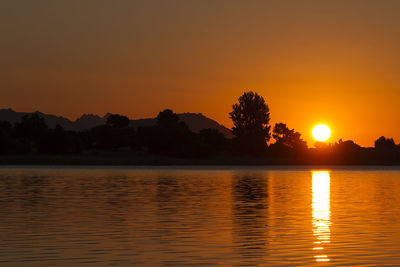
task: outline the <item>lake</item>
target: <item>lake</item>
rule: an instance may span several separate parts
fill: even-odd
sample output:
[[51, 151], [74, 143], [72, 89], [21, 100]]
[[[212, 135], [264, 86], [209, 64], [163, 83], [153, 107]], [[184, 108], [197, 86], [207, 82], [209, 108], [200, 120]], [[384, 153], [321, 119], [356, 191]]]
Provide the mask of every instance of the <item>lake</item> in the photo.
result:
[[268, 266], [352, 265], [365, 266], [400, 265], [400, 169], [385, 167], [309, 168], [291, 167], [146, 167], [124, 168], [78, 167], [1, 167], [0, 172], [0, 266], [90, 266], [127, 265], [150, 266]]

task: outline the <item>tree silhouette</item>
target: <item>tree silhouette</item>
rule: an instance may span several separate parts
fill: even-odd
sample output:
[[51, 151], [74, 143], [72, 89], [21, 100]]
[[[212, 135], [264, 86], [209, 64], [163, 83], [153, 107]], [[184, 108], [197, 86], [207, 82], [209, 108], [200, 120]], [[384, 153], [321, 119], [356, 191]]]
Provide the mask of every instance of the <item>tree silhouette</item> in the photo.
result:
[[48, 131], [48, 127], [43, 117], [36, 113], [30, 115], [26, 115], [21, 118], [21, 122], [16, 124], [14, 128], [16, 136], [20, 141], [16, 150], [23, 153], [29, 153], [33, 151], [38, 151], [41, 146], [42, 142], [46, 139], [46, 135]]
[[107, 125], [110, 125], [116, 128], [125, 128], [129, 126], [130, 121], [128, 117], [117, 114], [111, 114], [107, 119]]
[[169, 109], [165, 109], [164, 111], [159, 112], [159, 113], [157, 117], [157, 125], [160, 127], [176, 127], [179, 122], [179, 117], [173, 111]]
[[266, 144], [271, 138], [270, 132], [271, 126], [269, 125], [270, 117], [269, 107], [265, 102], [264, 98], [259, 95], [255, 92], [246, 92], [241, 96], [239, 97], [238, 102], [232, 106], [233, 111], [229, 113], [234, 125], [232, 129], [233, 134], [239, 139], [240, 149], [248, 153], [259, 154], [266, 148]]
[[79, 153], [83, 150], [83, 145], [81, 140], [75, 132], [65, 131], [63, 127], [59, 125], [56, 125], [55, 129], [49, 129], [45, 135], [37, 144], [37, 148], [40, 153], [53, 154], [62, 154]]
[[381, 164], [393, 164], [397, 162], [397, 165], [400, 161], [400, 150], [398, 146], [396, 146], [395, 141], [391, 138], [387, 138], [383, 136], [380, 136], [375, 142], [375, 162], [377, 162]]
[[206, 129], [200, 130], [199, 135], [200, 139], [205, 143], [210, 146], [216, 149], [221, 147], [225, 145], [226, 140], [223, 134], [216, 129], [211, 129], [210, 128]]
[[26, 115], [21, 118], [21, 122], [16, 124], [15, 127], [16, 132], [18, 136], [25, 138], [31, 141], [37, 141], [44, 136], [48, 129], [48, 127], [43, 117], [39, 116], [39, 115], [35, 113], [30, 115]]
[[233, 111], [229, 114], [234, 124], [232, 131], [236, 136], [240, 136], [263, 135], [266, 141], [269, 141], [270, 137], [270, 128], [269, 124], [270, 118], [269, 107], [265, 102], [264, 98], [260, 96], [254, 92], [246, 92], [238, 99], [239, 103], [233, 105]]
[[293, 129], [289, 129], [286, 124], [282, 123], [276, 123], [273, 130], [273, 137], [276, 141], [276, 144], [281, 145], [288, 147], [292, 149], [303, 149], [307, 148], [307, 145], [305, 141], [301, 138], [301, 134]]
[[375, 142], [375, 148], [379, 150], [391, 150], [396, 149], [396, 145], [393, 139], [394, 138], [385, 138], [384, 136], [380, 136]]
[[152, 153], [174, 156], [184, 156], [188, 154], [191, 149], [191, 144], [194, 138], [193, 134], [185, 123], [179, 120], [179, 116], [169, 109], [160, 112], [157, 117], [157, 121], [155, 126], [141, 127], [138, 128], [138, 134], [139, 140], [142, 144], [145, 147]]
[[0, 154], [6, 154], [4, 153], [8, 152], [9, 146], [10, 141], [12, 132], [12, 124], [7, 121], [0, 121]]

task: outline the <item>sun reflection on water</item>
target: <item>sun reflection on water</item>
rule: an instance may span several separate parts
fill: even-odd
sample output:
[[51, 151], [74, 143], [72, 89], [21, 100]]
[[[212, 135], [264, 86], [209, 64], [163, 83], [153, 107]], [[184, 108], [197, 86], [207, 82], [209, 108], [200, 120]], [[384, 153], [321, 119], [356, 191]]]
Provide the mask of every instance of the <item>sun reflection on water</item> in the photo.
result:
[[328, 255], [323, 254], [324, 246], [325, 244], [330, 243], [330, 228], [331, 224], [330, 219], [330, 176], [329, 171], [312, 171], [312, 205], [313, 227], [313, 233], [315, 237], [314, 245], [313, 250], [321, 254], [314, 256], [317, 262], [325, 262], [330, 261]]

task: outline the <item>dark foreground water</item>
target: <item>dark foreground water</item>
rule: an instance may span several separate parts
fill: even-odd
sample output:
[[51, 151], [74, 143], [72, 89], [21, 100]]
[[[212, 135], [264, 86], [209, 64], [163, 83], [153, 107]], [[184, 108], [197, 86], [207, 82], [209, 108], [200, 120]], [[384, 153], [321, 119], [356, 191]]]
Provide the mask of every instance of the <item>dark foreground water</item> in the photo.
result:
[[151, 169], [41, 168], [0, 168], [0, 266], [91, 266], [114, 265], [171, 266], [229, 266], [358, 265], [400, 265], [400, 170], [371, 169], [365, 170], [355, 168], [326, 170], [249, 168], [198, 168]]

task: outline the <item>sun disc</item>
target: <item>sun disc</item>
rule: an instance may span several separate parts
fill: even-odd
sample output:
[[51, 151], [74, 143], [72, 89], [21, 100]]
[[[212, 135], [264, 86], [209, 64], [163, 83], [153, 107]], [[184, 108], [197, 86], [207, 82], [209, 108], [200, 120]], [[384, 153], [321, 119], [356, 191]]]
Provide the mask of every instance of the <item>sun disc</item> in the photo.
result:
[[329, 139], [330, 135], [331, 135], [331, 131], [329, 127], [328, 126], [323, 124], [318, 124], [320, 125], [315, 126], [312, 131], [312, 134], [315, 140], [322, 142], [323, 142]]

